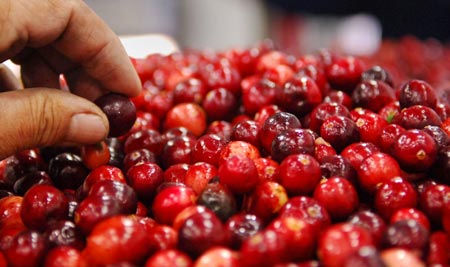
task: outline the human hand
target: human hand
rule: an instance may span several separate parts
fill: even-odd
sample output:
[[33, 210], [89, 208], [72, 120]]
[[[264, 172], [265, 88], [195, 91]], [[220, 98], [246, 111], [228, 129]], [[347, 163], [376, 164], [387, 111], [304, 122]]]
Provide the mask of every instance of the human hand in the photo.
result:
[[[0, 126], [0, 134], [2, 138], [0, 145], [0, 159], [23, 149], [58, 144], [83, 144], [96, 142], [106, 137], [109, 129], [107, 118], [96, 105], [90, 102], [110, 91], [132, 96], [138, 95], [141, 87], [138, 77], [129, 59], [118, 38], [106, 24], [81, 0], [1, 0], [0, 5], [0, 62], [10, 59], [21, 66], [22, 81], [25, 88], [34, 88], [30, 90], [17, 90], [22, 86], [7, 69], [0, 67]], [[71, 93], [55, 89], [59, 87], [59, 74], [63, 74], [69, 86]]]

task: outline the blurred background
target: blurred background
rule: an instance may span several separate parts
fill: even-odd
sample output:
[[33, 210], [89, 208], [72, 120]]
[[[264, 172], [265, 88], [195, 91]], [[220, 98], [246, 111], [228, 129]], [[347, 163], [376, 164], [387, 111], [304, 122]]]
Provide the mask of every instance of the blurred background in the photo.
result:
[[236, 47], [246, 47], [266, 38], [272, 39], [278, 48], [293, 53], [305, 53], [324, 48], [335, 48], [347, 53], [361, 55], [370, 54], [377, 50], [382, 39], [395, 39], [407, 35], [412, 35], [421, 39], [435, 39], [446, 43], [450, 36], [450, 0], [407, 1], [403, 0], [361, 1], [357, 0], [316, 0], [312, 1], [292, 0], [129, 0], [85, 0], [113, 29], [118, 35], [164, 34], [174, 39], [181, 48], [210, 49], [218, 50]]

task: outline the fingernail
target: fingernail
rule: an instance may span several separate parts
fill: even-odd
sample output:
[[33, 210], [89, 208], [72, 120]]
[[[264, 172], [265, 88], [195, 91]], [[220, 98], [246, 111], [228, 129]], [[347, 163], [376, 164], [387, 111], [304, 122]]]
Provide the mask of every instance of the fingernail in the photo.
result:
[[84, 144], [97, 142], [101, 140], [107, 136], [107, 128], [100, 116], [92, 114], [75, 114], [71, 119], [67, 136], [66, 141]]

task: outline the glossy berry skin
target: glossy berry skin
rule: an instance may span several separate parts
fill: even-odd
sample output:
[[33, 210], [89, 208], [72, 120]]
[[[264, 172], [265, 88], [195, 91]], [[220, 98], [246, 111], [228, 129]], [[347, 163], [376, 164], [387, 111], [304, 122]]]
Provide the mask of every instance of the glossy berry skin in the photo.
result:
[[253, 160], [254, 160], [261, 157], [260, 150], [259, 152], [258, 148], [251, 144], [247, 142], [243, 141], [229, 141], [222, 150], [220, 154], [219, 165], [220, 165], [226, 162], [227, 160], [233, 156], [238, 155], [244, 155], [248, 157]]
[[165, 225], [155, 224], [157, 225], [151, 226], [149, 230], [143, 233], [147, 236], [147, 240], [149, 249], [149, 254], [159, 251], [169, 249], [173, 249], [177, 247], [178, 241], [178, 235], [177, 231], [173, 228], [169, 226]]
[[277, 104], [283, 107], [285, 107], [286, 111], [296, 115], [299, 117], [306, 115], [308, 113], [316, 106], [322, 101], [322, 95], [320, 90], [315, 81], [310, 78], [306, 76], [294, 76], [293, 78], [286, 82], [281, 90], [277, 94]]
[[82, 253], [87, 262], [91, 266], [112, 264], [126, 261], [135, 264], [140, 264], [144, 262], [149, 251], [149, 247], [147, 242], [146, 235], [142, 234], [145, 230], [144, 226], [140, 224], [136, 218], [125, 216], [115, 216], [96, 225], [91, 234], [88, 236], [86, 246]]
[[421, 255], [425, 255], [429, 237], [429, 231], [416, 221], [414, 220], [402, 220], [389, 225], [386, 230], [382, 242], [384, 247], [395, 247], [413, 250], [417, 251]]
[[437, 155], [437, 146], [433, 138], [422, 130], [412, 129], [414, 130], [409, 130], [400, 135], [394, 145], [393, 149], [393, 153], [394, 157], [398, 160], [399, 164], [406, 170], [415, 172], [419, 172], [424, 171], [431, 167], [434, 163], [436, 159]]
[[7, 196], [1, 199], [0, 200], [0, 228], [6, 228], [9, 226], [13, 225], [21, 226], [21, 228], [25, 228], [22, 221], [20, 213], [21, 213], [21, 209], [23, 198], [22, 196], [18, 196], [10, 195], [12, 196]]
[[182, 163], [191, 163], [191, 153], [196, 141], [194, 138], [187, 136], [181, 136], [170, 140], [166, 143], [163, 149], [161, 156], [161, 161], [164, 168], [168, 168], [172, 165]]
[[75, 223], [69, 220], [62, 220], [58, 221], [55, 221], [50, 224], [49, 227], [45, 230], [44, 235], [47, 239], [50, 248], [51, 247], [70, 246], [80, 250], [84, 247], [85, 243], [84, 237], [79, 229], [77, 229]]
[[58, 267], [62, 266], [71, 267], [77, 267], [82, 266], [86, 264], [85, 260], [81, 257], [81, 252], [75, 248], [70, 246], [59, 246], [49, 250], [45, 258], [44, 262], [44, 266], [51, 267]]
[[332, 116], [325, 120], [320, 129], [320, 135], [325, 141], [329, 142], [336, 151], [339, 152], [347, 146], [353, 143], [360, 141], [360, 135], [357, 127], [355, 122], [351, 119], [347, 117], [341, 116]]
[[140, 130], [133, 133], [127, 137], [124, 143], [124, 153], [128, 154], [136, 150], [145, 148], [149, 150], [157, 155], [161, 153], [164, 143], [162, 142], [164, 141], [160, 133], [156, 130], [150, 129]]
[[367, 246], [373, 246], [373, 239], [368, 231], [360, 226], [348, 223], [339, 223], [331, 226], [325, 230], [319, 239], [318, 250], [318, 256], [325, 266], [334, 267], [343, 266], [344, 262], [349, 256], [357, 251], [362, 247]]
[[409, 107], [415, 105], [423, 105], [429, 107], [433, 109], [436, 107], [437, 101], [437, 97], [435, 89], [428, 83], [422, 80], [414, 79], [407, 82], [400, 87], [399, 94], [399, 99], [400, 107], [403, 108]]
[[208, 92], [205, 97], [202, 103], [202, 106], [207, 115], [209, 121], [220, 120], [226, 120], [232, 118], [236, 109], [237, 105], [237, 101], [235, 95], [227, 89], [223, 88], [217, 88]]
[[389, 85], [381, 81], [375, 80], [364, 80], [358, 84], [355, 88], [352, 93], [352, 101], [355, 107], [359, 107], [366, 108], [372, 111], [377, 112], [383, 107], [390, 102], [395, 100], [395, 93], [393, 88]]
[[197, 204], [205, 207], [209, 209], [215, 213], [222, 222], [224, 222], [234, 214], [237, 212], [237, 205], [236, 200], [233, 194], [225, 186], [220, 183], [216, 182], [209, 182], [203, 189], [199, 194], [197, 200]]
[[87, 168], [92, 169], [102, 165], [106, 165], [109, 161], [111, 156], [110, 151], [106, 142], [103, 141], [98, 143], [90, 145], [84, 145], [81, 149], [81, 155], [83, 162]]
[[149, 150], [144, 148], [142, 148], [129, 153], [124, 156], [123, 161], [123, 168], [126, 173], [132, 166], [143, 163], [155, 163], [159, 162], [155, 154]]
[[128, 183], [135, 191], [137, 195], [140, 199], [151, 199], [155, 194], [157, 188], [163, 181], [163, 170], [155, 163], [148, 162], [136, 165], [135, 165], [128, 170], [126, 177]]
[[184, 208], [195, 205], [196, 200], [197, 196], [192, 189], [188, 187], [178, 186], [171, 186], [164, 189], [160, 192], [156, 196], [152, 204], [152, 210], [155, 220], [161, 224], [172, 225], [175, 218]]
[[259, 218], [266, 222], [267, 222], [274, 218], [275, 216], [288, 200], [288, 196], [286, 190], [279, 183], [266, 181], [258, 185], [249, 197], [248, 201], [247, 212], [255, 215]]
[[412, 105], [414, 106], [407, 107], [401, 110], [399, 114], [393, 118], [392, 122], [396, 123], [403, 127], [407, 129], [421, 129], [428, 125], [441, 126], [442, 121], [438, 114], [434, 110], [429, 107], [421, 105]]
[[236, 213], [227, 220], [224, 225], [228, 236], [229, 236], [229, 240], [231, 248], [235, 249], [239, 249], [242, 243], [247, 239], [263, 229], [264, 225], [262, 220], [256, 216], [251, 214], [245, 213]]
[[343, 178], [347, 180], [351, 183], [356, 184], [357, 179], [356, 175], [356, 171], [347, 159], [340, 155], [333, 155], [329, 156], [326, 156], [321, 159], [320, 166], [323, 178], [329, 178], [337, 176]]
[[450, 255], [447, 254], [450, 248], [450, 241], [446, 233], [442, 231], [436, 231], [431, 233], [429, 239], [429, 243], [427, 259], [427, 264], [431, 265], [434, 264], [447, 264], [450, 259]]
[[196, 256], [200, 255], [208, 249], [214, 246], [226, 245], [226, 238], [223, 225], [219, 218], [211, 211], [207, 210], [200, 213], [195, 213], [186, 219], [186, 220], [181, 226], [178, 233], [178, 244], [181, 249], [191, 255]]
[[242, 104], [244, 108], [246, 114], [253, 115], [265, 106], [273, 104], [275, 101], [275, 94], [278, 89], [277, 85], [273, 82], [267, 79], [260, 79], [259, 77], [255, 77], [256, 81], [251, 82], [246, 86], [244, 80], [241, 82], [242, 90]]
[[375, 144], [367, 142], [358, 142], [350, 145], [343, 149], [343, 150], [340, 155], [346, 159], [352, 166], [355, 170], [359, 169], [360, 166], [364, 159], [376, 152], [380, 150]]
[[358, 181], [362, 188], [368, 192], [373, 193], [379, 183], [387, 181], [394, 177], [401, 176], [401, 170], [399, 165], [393, 157], [388, 154], [381, 152], [376, 152], [366, 158], [361, 164], [357, 171], [358, 175]]
[[9, 266], [40, 266], [40, 265], [44, 259], [47, 248], [46, 240], [43, 235], [36, 231], [30, 230], [25, 230], [14, 237], [11, 241], [11, 243], [8, 248], [4, 250], [4, 254]]
[[317, 133], [320, 133], [320, 129], [324, 121], [330, 117], [335, 116], [342, 116], [349, 117], [350, 115], [348, 108], [341, 104], [335, 102], [327, 103], [322, 103], [318, 105], [311, 111], [310, 116], [309, 128]]
[[275, 161], [269, 158], [258, 158], [253, 160], [258, 172], [258, 176], [259, 182], [269, 181], [278, 182], [279, 178], [278, 173], [279, 164]]
[[185, 253], [177, 249], [167, 249], [158, 251], [146, 260], [144, 267], [156, 267], [163, 266], [184, 267], [191, 267], [193, 263], [190, 257]]
[[321, 173], [320, 166], [316, 159], [312, 156], [307, 154], [295, 154], [287, 157], [281, 162], [279, 168], [280, 184], [285, 188], [288, 193], [293, 195], [306, 194], [312, 193], [314, 189], [319, 182], [321, 178]]
[[376, 113], [366, 110], [363, 111], [359, 109], [360, 113], [357, 108], [351, 112], [351, 118], [354, 120], [359, 133], [361, 143], [362, 142], [370, 142], [376, 144], [382, 131], [388, 124], [386, 120]]
[[383, 218], [378, 214], [372, 211], [368, 210], [362, 210], [354, 213], [346, 220], [350, 223], [355, 224], [362, 227], [368, 231], [371, 235], [373, 240], [376, 247], [381, 247], [382, 239], [387, 226]]
[[268, 118], [267, 119], [262, 126], [260, 132], [260, 140], [263, 147], [266, 151], [270, 152], [271, 150], [272, 142], [276, 135], [287, 129], [294, 129], [301, 128], [301, 123], [296, 116], [290, 113], [286, 112], [278, 112]]
[[136, 192], [129, 184], [123, 183], [111, 180], [101, 180], [91, 186], [88, 196], [100, 197], [105, 196], [109, 196], [117, 200], [121, 208], [121, 212], [125, 214], [133, 214], [136, 212], [138, 200]]
[[387, 153], [391, 154], [392, 153], [394, 144], [397, 142], [399, 136], [405, 132], [406, 132], [406, 129], [401, 126], [397, 124], [387, 124], [381, 131], [379, 135], [378, 139], [376, 143], [379, 147], [381, 151]]
[[313, 155], [315, 148], [315, 140], [314, 136], [311, 131], [303, 129], [288, 129], [275, 136], [274, 140], [272, 142], [271, 151], [271, 155], [274, 160], [280, 162], [286, 157], [293, 154], [298, 154], [300, 153]]
[[347, 92], [351, 92], [360, 80], [361, 75], [364, 70], [364, 65], [362, 61], [354, 57], [348, 56], [350, 57], [344, 57], [337, 59], [333, 60], [331, 64], [325, 68], [325, 73], [328, 81], [333, 88]]
[[339, 90], [330, 90], [325, 96], [323, 100], [323, 103], [335, 103], [340, 104], [344, 106], [348, 109], [351, 109], [353, 106], [351, 96], [344, 92]]
[[36, 185], [29, 190], [28, 190], [23, 199], [20, 214], [23, 222], [29, 229], [41, 231], [45, 230], [51, 222], [67, 218], [68, 214], [68, 200], [62, 191], [50, 185]]
[[412, 208], [416, 207], [418, 200], [417, 192], [413, 186], [406, 180], [400, 177], [395, 177], [391, 179], [382, 183], [377, 187], [374, 200], [374, 205], [378, 213], [382, 216], [388, 221], [390, 220], [392, 215], [398, 210], [404, 208]]
[[104, 95], [95, 100], [95, 104], [101, 108], [106, 115], [108, 119], [109, 125], [109, 137], [115, 137], [120, 136], [126, 133], [133, 125], [136, 119], [136, 108], [131, 100], [125, 96], [120, 94], [114, 93], [110, 93], [105, 95]]
[[197, 137], [204, 133], [206, 129], [206, 114], [204, 109], [200, 105], [193, 103], [181, 103], [172, 107], [168, 112], [165, 117], [164, 124], [164, 129], [168, 129], [176, 127], [184, 127], [193, 133]]
[[398, 221], [405, 220], [414, 220], [416, 221], [429, 231], [430, 231], [431, 228], [429, 219], [426, 216], [422, 211], [417, 208], [401, 208], [394, 212], [390, 218], [390, 224], [392, 224]]
[[430, 220], [431, 223], [437, 225], [441, 225], [444, 208], [448, 202], [448, 196], [450, 196], [450, 187], [446, 185], [442, 184], [433, 184], [426, 187], [419, 197], [419, 204], [421, 209], [427, 216]]
[[285, 255], [285, 250], [287, 246], [286, 240], [281, 236], [277, 234], [274, 230], [270, 229], [263, 231], [259, 232], [245, 240], [242, 244], [240, 251], [241, 258], [240, 259], [240, 266], [257, 266], [266, 267], [272, 266], [280, 262], [287, 262], [289, 258]]
[[173, 94], [173, 100], [174, 104], [177, 104], [185, 102], [193, 102], [197, 104], [201, 104], [207, 92], [206, 86], [200, 79], [194, 78], [190, 78], [185, 80], [178, 83], [175, 87]]
[[369, 246], [365, 246], [367, 247], [362, 247], [357, 251], [351, 255], [346, 259], [344, 264], [343, 267], [361, 266], [370, 267], [384, 267], [386, 266], [384, 262], [382, 260], [376, 248]]
[[240, 154], [236, 154], [231, 156], [224, 162], [219, 165], [218, 174], [220, 183], [221, 183], [228, 187], [230, 191], [236, 194], [243, 194], [252, 191], [256, 186], [258, 182], [258, 173], [255, 165], [251, 158], [245, 155]]
[[345, 219], [357, 209], [359, 205], [359, 200], [358, 195], [354, 186], [348, 180], [341, 177], [332, 177], [322, 181], [315, 189], [313, 195], [315, 199], [322, 203], [330, 215], [333, 221], [337, 221]]
[[233, 128], [231, 135], [231, 140], [245, 141], [257, 147], [260, 147], [260, 141], [259, 137], [260, 125], [257, 124], [256, 121], [252, 120], [246, 120], [236, 124]]
[[381, 81], [391, 86], [395, 85], [394, 84], [392, 80], [392, 78], [388, 71], [384, 68], [378, 65], [376, 65], [364, 71], [361, 75], [361, 80], [363, 81], [370, 80], [374, 80]]
[[204, 252], [195, 262], [193, 267], [236, 267], [240, 266], [239, 259], [239, 254], [235, 251], [230, 250], [229, 248], [223, 247], [214, 247]]
[[13, 188], [14, 193], [15, 193], [19, 195], [24, 195], [32, 186], [40, 184], [50, 185], [54, 185], [49, 175], [44, 171], [34, 170], [36, 171], [33, 171], [29, 172], [20, 178], [14, 183]]
[[56, 156], [50, 160], [48, 173], [52, 179], [55, 186], [61, 189], [77, 189], [84, 181], [89, 172], [89, 171], [84, 165], [81, 158], [77, 155], [72, 153], [63, 153]]
[[191, 152], [191, 163], [202, 162], [208, 163], [218, 167], [219, 163], [220, 155], [222, 151], [226, 144], [226, 140], [218, 135], [212, 134], [205, 134], [197, 139]]

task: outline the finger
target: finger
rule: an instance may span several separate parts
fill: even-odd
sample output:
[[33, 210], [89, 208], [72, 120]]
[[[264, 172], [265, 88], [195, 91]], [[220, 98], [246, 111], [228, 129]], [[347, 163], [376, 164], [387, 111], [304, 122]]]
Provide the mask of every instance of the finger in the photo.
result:
[[4, 126], [0, 128], [0, 134], [2, 137], [2, 142], [0, 142], [0, 158], [2, 159], [18, 151], [25, 149], [60, 144], [88, 144], [97, 142], [106, 138], [109, 128], [107, 118], [96, 105], [85, 99], [63, 91], [55, 89], [34, 88], [34, 90], [19, 90], [1, 93], [0, 96], [0, 124]]
[[22, 88], [21, 84], [19, 81], [8, 67], [3, 64], [0, 64], [0, 92], [11, 91], [16, 90]]
[[83, 97], [92, 101], [96, 100], [99, 96], [106, 94], [108, 91], [99, 84], [99, 82], [91, 78], [82, 68], [79, 68], [70, 72], [65, 75], [66, 80], [69, 85], [70, 91], [75, 94]]
[[59, 88], [59, 74], [57, 73], [50, 67], [48, 65], [36, 50], [34, 53], [30, 53], [27, 57], [23, 62], [21, 66], [21, 77], [25, 87], [40, 87], [55, 88]]

